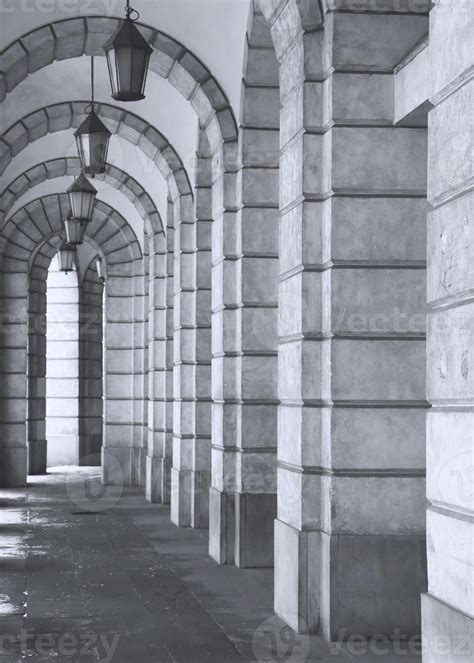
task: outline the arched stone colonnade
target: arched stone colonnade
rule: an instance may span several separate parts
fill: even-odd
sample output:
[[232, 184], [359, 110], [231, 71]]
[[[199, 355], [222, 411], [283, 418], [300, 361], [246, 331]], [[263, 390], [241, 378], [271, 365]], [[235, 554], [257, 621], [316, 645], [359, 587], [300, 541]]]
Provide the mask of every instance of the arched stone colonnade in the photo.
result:
[[[98, 202], [96, 232], [89, 238], [107, 260], [104, 469], [108, 481], [143, 485], [148, 500], [171, 504], [171, 518], [176, 525], [209, 528], [210, 555], [218, 562], [247, 566], [275, 566], [275, 610], [294, 630], [320, 632], [328, 639], [338, 639], [343, 631], [368, 636], [398, 629], [409, 634], [420, 629], [420, 594], [426, 592], [425, 495], [426, 410], [433, 404], [430, 420], [446, 425], [448, 406], [463, 407], [454, 425], [464, 430], [472, 405], [464, 384], [439, 383], [437, 367], [468, 352], [464, 347], [451, 351], [429, 329], [428, 394], [426, 388], [425, 324], [427, 155], [433, 164], [442, 148], [422, 120], [394, 121], [393, 74], [428, 35], [441, 43], [440, 8], [374, 7], [368, 2], [361, 13], [339, 2], [257, 0], [249, 21], [239, 126], [220, 86], [203, 64], [181, 44], [151, 28], [141, 26], [155, 49], [151, 66], [188, 99], [200, 120], [194, 181], [156, 129], [132, 114], [101, 103], [100, 112], [119, 131], [158, 164], [168, 187], [168, 202], [161, 215], [135, 179], [110, 165], [105, 179], [129, 198], [145, 220], [143, 237], [136, 237], [124, 219]], [[1, 56], [3, 95], [13, 90], [27, 75], [57, 59], [98, 53], [117, 21], [89, 17], [58, 22], [34, 31], [9, 47]], [[2, 300], [8, 308], [20, 306], [11, 293], [21, 291], [39, 293], [31, 311], [42, 314], [41, 273], [55, 249], [63, 209], [51, 214], [44, 235], [37, 212], [28, 215], [40, 236], [23, 233], [23, 210], [15, 212], [2, 231]], [[8, 442], [26, 439], [19, 423], [25, 402], [22, 372], [10, 373], [12, 356], [26, 357], [27, 320], [20, 319], [13, 347], [3, 333], [2, 366], [7, 395], [2, 404], [3, 451], [11, 471], [26, 447]], [[20, 121], [2, 137], [0, 158], [5, 167], [29, 141], [54, 130], [53, 110], [45, 108]], [[6, 187], [0, 203], [6, 218], [16, 199], [43, 180], [74, 173], [75, 160], [65, 159], [34, 167]], [[431, 183], [432, 222], [439, 225], [467, 197], [468, 178], [448, 176]], [[425, 631], [436, 635], [435, 617], [440, 611], [459, 624], [469, 608], [455, 598], [456, 579], [447, 593], [435, 582], [425, 600]], [[447, 104], [466, 111], [456, 92], [468, 86], [462, 74], [434, 76], [431, 114], [440, 132]], [[468, 288], [457, 282], [457, 296], [436, 289], [440, 248], [430, 229], [429, 287], [434, 312], [464, 305]], [[28, 423], [30, 443], [41, 441], [42, 402], [40, 369], [32, 374]], [[430, 519], [446, 518], [457, 534], [460, 506], [441, 499], [429, 476]], [[445, 439], [429, 424], [428, 461], [435, 464]], [[450, 570], [451, 558], [441, 544], [429, 557], [436, 568]], [[79, 105], [71, 101], [66, 112], [68, 129], [80, 123]], [[96, 298], [101, 294], [88, 268], [84, 282]], [[39, 336], [30, 357], [39, 365], [43, 340]], [[45, 244], [31, 265], [29, 256], [47, 236]], [[103, 233], [117, 223], [112, 237]]]

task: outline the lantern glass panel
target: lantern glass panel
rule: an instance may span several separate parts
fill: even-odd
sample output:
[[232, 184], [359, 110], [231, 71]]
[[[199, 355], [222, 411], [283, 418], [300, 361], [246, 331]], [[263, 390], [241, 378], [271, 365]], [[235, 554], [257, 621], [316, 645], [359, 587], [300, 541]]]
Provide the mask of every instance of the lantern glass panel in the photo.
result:
[[153, 50], [130, 19], [126, 19], [115, 34], [104, 47], [107, 58], [113, 98], [122, 101], [133, 101], [143, 99], [150, 55]]
[[75, 245], [66, 243], [64, 243], [61, 247], [59, 251], [59, 261], [60, 271], [67, 273], [73, 271], [76, 251]]
[[96, 132], [92, 133], [82, 133], [76, 134], [76, 143], [83, 170], [88, 174], [93, 175], [105, 172], [108, 149], [109, 146], [110, 134], [106, 132]]
[[68, 194], [73, 218], [91, 220], [97, 191], [82, 173], [81, 173], [68, 190]]
[[96, 269], [99, 280], [103, 280], [104, 278], [104, 276], [102, 262], [101, 258], [98, 256], [96, 259]]
[[64, 224], [67, 242], [71, 244], [79, 245], [83, 243], [87, 227], [88, 221], [78, 218], [70, 217], [65, 220]]

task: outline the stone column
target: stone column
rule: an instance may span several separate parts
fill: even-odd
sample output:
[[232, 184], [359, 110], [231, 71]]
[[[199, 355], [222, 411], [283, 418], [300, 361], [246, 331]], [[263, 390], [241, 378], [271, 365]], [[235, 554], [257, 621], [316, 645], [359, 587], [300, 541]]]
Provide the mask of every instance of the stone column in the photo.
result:
[[153, 309], [153, 360], [154, 364], [153, 387], [153, 418], [153, 432], [149, 431], [147, 467], [147, 499], [169, 505], [171, 498], [171, 477], [173, 438], [173, 339], [174, 319], [173, 315], [174, 293], [174, 261], [173, 257], [174, 245], [174, 204], [168, 199], [166, 229], [166, 235], [155, 239], [156, 252], [153, 264], [154, 275], [153, 282], [153, 302], [150, 295], [150, 305]]
[[174, 351], [173, 386], [173, 464], [171, 472], [171, 520], [178, 526], [190, 526], [191, 522], [192, 473], [195, 442], [195, 322], [194, 315], [196, 279], [196, 257], [193, 238], [195, 231], [195, 223], [193, 217], [193, 200], [191, 194], [177, 196], [174, 202], [175, 231], [174, 236], [174, 326], [173, 347]]
[[195, 197], [194, 214], [196, 220], [193, 241], [193, 248], [195, 255], [196, 280], [194, 296], [195, 348], [195, 373], [194, 377], [195, 413], [195, 445], [193, 454], [191, 520], [191, 526], [197, 528], [207, 528], [209, 524], [209, 489], [211, 481], [211, 441], [212, 419], [211, 370], [211, 267], [212, 261], [211, 250], [212, 215], [211, 162], [208, 143], [204, 132], [200, 131], [196, 163]]
[[408, 635], [419, 630], [419, 596], [424, 584], [424, 431], [425, 403], [424, 313], [426, 130], [392, 127], [391, 78], [395, 66], [423, 36], [427, 18], [392, 12], [332, 12], [323, 17], [307, 12], [302, 18], [309, 31], [301, 33], [290, 5], [270, 20], [280, 62], [281, 97], [279, 353], [278, 514], [275, 530], [275, 609], [294, 629], [320, 632], [330, 640], [353, 634], [394, 633], [395, 627]]
[[46, 415], [46, 285], [47, 269], [43, 266], [33, 265], [30, 272], [29, 284], [28, 307], [28, 413], [27, 429], [28, 449], [28, 473], [33, 475], [46, 474], [47, 462]]
[[104, 285], [98, 280], [94, 262], [85, 273], [79, 292], [79, 445], [79, 465], [101, 465], [101, 451], [103, 436], [103, 305]]
[[238, 363], [238, 400], [237, 409], [235, 521], [236, 525], [235, 562], [240, 567], [273, 567], [273, 535], [277, 504], [276, 486], [277, 434], [277, 395], [278, 361], [277, 355], [279, 182], [279, 95], [278, 64], [269, 31], [261, 15], [252, 15], [247, 36], [243, 85], [243, 100], [239, 144], [240, 168], [238, 182], [240, 208], [237, 218], [239, 256], [237, 264], [238, 276]]
[[135, 468], [134, 425], [134, 305], [134, 264], [131, 262], [123, 265], [108, 265], [107, 272], [105, 310], [105, 377], [104, 392], [105, 396], [104, 411], [105, 433], [102, 455], [103, 461], [104, 482], [108, 484], [123, 483], [133, 486], [136, 478]]
[[2, 263], [2, 273], [0, 279], [2, 313], [4, 317], [0, 334], [0, 451], [1, 455], [0, 472], [0, 487], [25, 486], [27, 479], [27, 439], [26, 430], [27, 408], [27, 379], [26, 375], [27, 365], [27, 307], [28, 275], [26, 269], [22, 272], [20, 265], [10, 258], [4, 257]]
[[133, 308], [134, 316], [134, 367], [133, 388], [134, 398], [133, 409], [135, 458], [134, 462], [135, 472], [134, 484], [145, 487], [146, 478], [146, 442], [144, 432], [147, 413], [146, 401], [145, 372], [146, 349], [145, 328], [145, 297], [144, 266], [148, 260], [145, 252], [143, 260], [135, 263], [134, 288]]
[[217, 146], [210, 146], [212, 155], [212, 366], [212, 472], [209, 511], [209, 553], [219, 563], [235, 563], [235, 502], [237, 467], [238, 384], [237, 378], [239, 361], [237, 349], [238, 311], [238, 248], [236, 219], [238, 208], [236, 196], [237, 162], [237, 145], [233, 141]]
[[166, 466], [166, 366], [166, 323], [167, 311], [166, 300], [167, 278], [166, 267], [167, 259], [165, 235], [160, 233], [150, 238], [149, 305], [149, 356], [148, 377], [149, 381], [148, 394], [148, 437], [146, 491], [147, 501], [161, 503], [168, 492], [164, 485], [168, 473]]
[[57, 258], [53, 258], [48, 272], [47, 285], [46, 382], [46, 417], [47, 467], [79, 464], [79, 294], [77, 272], [64, 273], [59, 270]]
[[474, 471], [474, 304], [472, 295], [474, 286], [473, 181], [472, 161], [474, 92], [472, 35], [474, 30], [474, 6], [467, 0], [440, 0], [431, 12], [429, 41], [431, 102], [434, 107], [429, 114], [428, 155], [430, 213], [428, 219], [428, 399], [432, 406], [428, 416], [427, 431], [427, 485], [428, 593], [422, 597], [423, 663], [439, 663], [446, 661], [471, 661], [474, 656], [474, 511], [473, 493]]

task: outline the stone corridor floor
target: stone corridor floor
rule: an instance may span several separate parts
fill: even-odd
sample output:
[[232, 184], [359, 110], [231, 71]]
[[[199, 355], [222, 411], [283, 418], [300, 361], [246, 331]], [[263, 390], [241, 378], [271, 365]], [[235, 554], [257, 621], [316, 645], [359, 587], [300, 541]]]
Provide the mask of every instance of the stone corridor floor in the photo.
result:
[[207, 532], [177, 528], [170, 524], [168, 507], [147, 504], [140, 488], [101, 487], [98, 468], [56, 468], [46, 476], [32, 477], [28, 489], [0, 490], [0, 663], [38, 662], [171, 663], [236, 663], [255, 661], [281, 663], [327, 661], [419, 661], [419, 656], [404, 649], [383, 654], [337, 644], [328, 645], [319, 638], [296, 635], [272, 614], [272, 571], [244, 570], [216, 565], [207, 555]]

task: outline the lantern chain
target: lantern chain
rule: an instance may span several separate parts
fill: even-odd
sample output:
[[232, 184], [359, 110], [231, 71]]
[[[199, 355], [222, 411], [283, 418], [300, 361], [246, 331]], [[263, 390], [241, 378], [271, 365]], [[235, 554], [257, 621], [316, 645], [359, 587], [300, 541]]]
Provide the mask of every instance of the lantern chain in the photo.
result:
[[[138, 20], [140, 16], [139, 12], [130, 6], [130, 0], [126, 0], [126, 15], [127, 19], [134, 21]], [[132, 14], [134, 15], [132, 19]]]
[[94, 56], [91, 56], [91, 103], [87, 104], [84, 110], [86, 114], [91, 114], [94, 110], [95, 99], [94, 94]]

